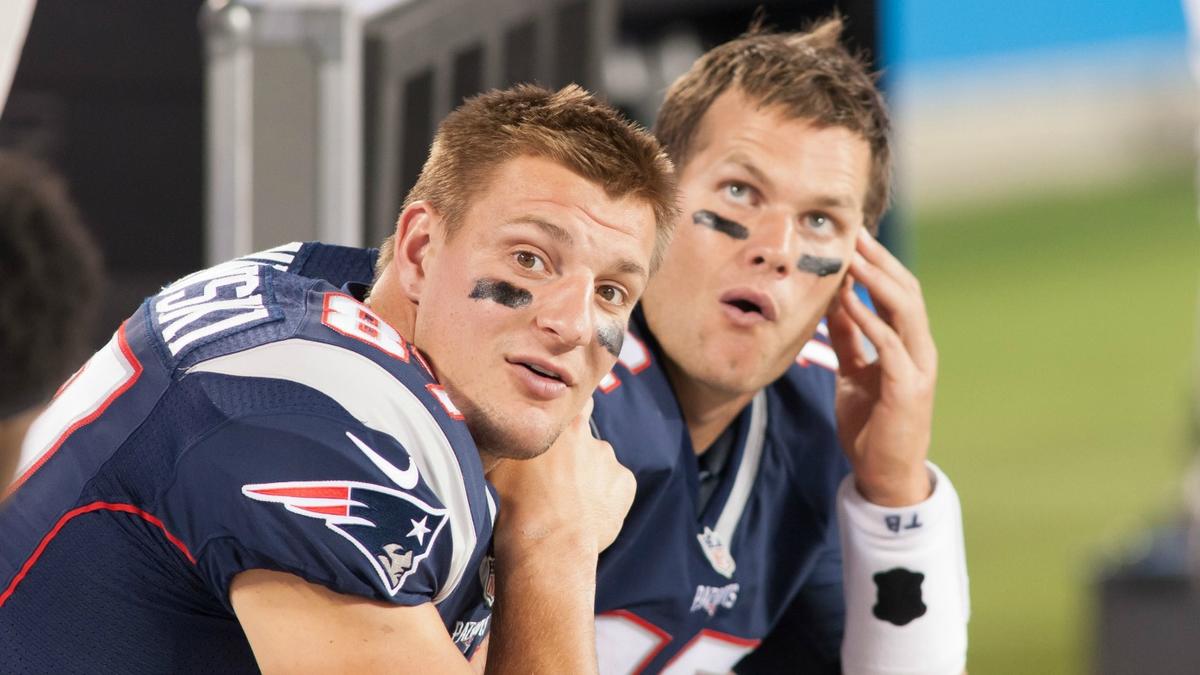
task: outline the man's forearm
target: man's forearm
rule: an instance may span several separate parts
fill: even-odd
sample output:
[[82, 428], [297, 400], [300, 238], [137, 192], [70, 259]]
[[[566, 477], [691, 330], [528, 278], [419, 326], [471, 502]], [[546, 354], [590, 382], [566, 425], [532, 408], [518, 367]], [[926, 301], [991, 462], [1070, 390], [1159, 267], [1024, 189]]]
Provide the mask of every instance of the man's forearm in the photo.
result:
[[594, 628], [595, 582], [597, 554], [594, 538], [552, 535], [543, 538], [522, 536], [522, 542], [496, 547], [496, 596], [487, 659], [487, 673], [597, 673]]
[[957, 495], [947, 476], [929, 464], [936, 477], [933, 494], [922, 503], [900, 508], [883, 507], [870, 503], [856, 491], [848, 476], [838, 492], [838, 515], [843, 548], [846, 603], [846, 625], [842, 653], [842, 668], [845, 673], [857, 675], [892, 675], [903, 673], [957, 674], [963, 672], [967, 651], [967, 625], [970, 613], [968, 580], [963, 547], [961, 508]]

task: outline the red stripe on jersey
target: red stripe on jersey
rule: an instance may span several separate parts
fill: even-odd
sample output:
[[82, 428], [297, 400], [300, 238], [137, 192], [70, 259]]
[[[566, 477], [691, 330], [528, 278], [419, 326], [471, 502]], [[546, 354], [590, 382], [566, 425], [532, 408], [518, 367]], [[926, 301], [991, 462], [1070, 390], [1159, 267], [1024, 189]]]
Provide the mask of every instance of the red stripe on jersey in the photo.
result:
[[669, 669], [674, 662], [687, 653], [692, 646], [702, 639], [707, 637], [714, 640], [752, 649], [757, 647], [762, 641], [758, 639], [743, 638], [705, 628], [698, 633], [678, 652], [664, 665], [664, 670]]
[[303, 498], [349, 499], [349, 486], [330, 486], [328, 487], [297, 487], [256, 489], [248, 491], [258, 494], [268, 496], [279, 496]]
[[183, 542], [167, 530], [161, 520], [137, 507], [129, 504], [95, 502], [76, 508], [63, 515], [52, 529], [43, 539], [12, 581], [0, 596], [0, 609], [6, 603], [51, 542], [60, 532], [66, 524], [78, 516], [98, 511], [124, 512], [140, 517], [160, 529], [168, 540], [182, 552], [189, 562], [195, 565], [197, 561]]

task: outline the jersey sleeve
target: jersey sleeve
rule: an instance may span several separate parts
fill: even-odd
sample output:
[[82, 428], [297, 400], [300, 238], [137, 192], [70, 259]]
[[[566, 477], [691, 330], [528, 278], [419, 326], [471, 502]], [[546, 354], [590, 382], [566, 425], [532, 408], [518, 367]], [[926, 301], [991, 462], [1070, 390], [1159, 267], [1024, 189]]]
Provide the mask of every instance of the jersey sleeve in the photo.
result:
[[815, 675], [837, 675], [841, 672], [839, 651], [842, 640], [845, 617], [842, 571], [842, 556], [837, 527], [834, 523], [829, 529], [813, 570], [776, 624], [757, 649], [742, 660], [734, 670], [740, 675], [763, 675], [786, 672], [799, 672]]
[[866, 501], [854, 487], [852, 475], [845, 478], [838, 492], [838, 512], [845, 556], [846, 632], [841, 653], [845, 673], [872, 675], [906, 675], [916, 673], [956, 675], [965, 669], [969, 599], [959, 499], [948, 478], [935, 465], [927, 464], [934, 480], [934, 493], [926, 500], [910, 507], [892, 508], [879, 506]]
[[174, 482], [163, 496], [164, 513], [193, 554], [199, 574], [213, 593], [229, 608], [229, 585], [238, 572], [258, 568], [287, 572], [340, 593], [404, 605], [416, 605], [433, 600], [445, 583], [454, 553], [447, 510], [423, 478], [409, 454], [392, 436], [343, 421], [298, 414], [278, 414], [231, 420], [190, 447], [180, 457]]
[[379, 253], [377, 249], [364, 249], [311, 242], [301, 246], [289, 268], [290, 272], [309, 278], [321, 279], [339, 288], [348, 283], [357, 283], [370, 284], [374, 276], [374, 269]]

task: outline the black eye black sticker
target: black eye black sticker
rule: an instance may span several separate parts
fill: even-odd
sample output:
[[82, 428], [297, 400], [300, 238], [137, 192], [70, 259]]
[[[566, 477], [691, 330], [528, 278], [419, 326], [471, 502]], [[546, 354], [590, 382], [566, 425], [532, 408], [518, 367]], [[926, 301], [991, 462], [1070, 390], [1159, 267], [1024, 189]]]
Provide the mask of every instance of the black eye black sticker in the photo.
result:
[[903, 626], [924, 615], [928, 609], [923, 602], [921, 586], [925, 575], [919, 572], [913, 572], [903, 568], [894, 568], [887, 571], [874, 574], [873, 579], [877, 587], [877, 602], [873, 608], [873, 613], [876, 618], [899, 626]]
[[744, 240], [749, 238], [749, 229], [737, 222], [729, 220], [709, 210], [698, 210], [693, 215], [694, 224], [710, 228], [737, 240]]
[[840, 271], [843, 265], [843, 261], [838, 258], [822, 257], [803, 254], [797, 264], [797, 268], [802, 271], [814, 274], [820, 277], [830, 276]]
[[623, 343], [625, 335], [625, 331], [620, 326], [609, 324], [600, 327], [597, 331], [597, 341], [611, 354], [615, 357], [619, 356]]
[[491, 300], [505, 307], [516, 309], [528, 306], [532, 301], [533, 297], [530, 291], [512, 285], [504, 281], [489, 279], [481, 279], [476, 281], [474, 287], [469, 296], [470, 298], [478, 300]]

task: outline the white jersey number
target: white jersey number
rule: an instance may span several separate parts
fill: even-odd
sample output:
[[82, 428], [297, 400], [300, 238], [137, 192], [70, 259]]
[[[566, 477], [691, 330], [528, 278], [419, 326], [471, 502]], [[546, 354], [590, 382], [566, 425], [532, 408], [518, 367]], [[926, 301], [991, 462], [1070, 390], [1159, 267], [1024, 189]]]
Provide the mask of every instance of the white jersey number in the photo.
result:
[[[597, 616], [595, 624], [597, 639], [599, 670], [602, 675], [629, 675], [642, 672], [667, 645], [672, 637], [661, 629], [630, 612], [619, 610]], [[662, 672], [667, 675], [693, 675], [713, 673], [729, 673], [741, 658], [753, 651], [760, 642], [705, 629], [698, 634], [668, 662]]]

